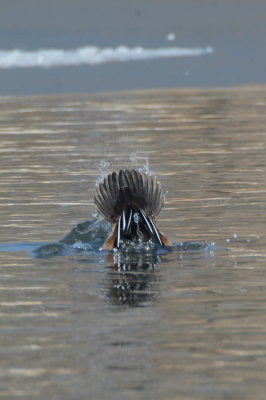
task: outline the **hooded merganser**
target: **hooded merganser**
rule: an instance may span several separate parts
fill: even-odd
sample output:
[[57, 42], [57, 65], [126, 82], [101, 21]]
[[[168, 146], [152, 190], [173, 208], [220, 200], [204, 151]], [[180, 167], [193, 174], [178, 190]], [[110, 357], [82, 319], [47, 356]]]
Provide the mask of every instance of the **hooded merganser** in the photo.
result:
[[159, 213], [163, 205], [164, 201], [160, 183], [156, 181], [155, 177], [146, 174], [133, 169], [134, 170], [120, 170], [119, 173], [114, 172], [108, 175], [98, 187], [95, 195], [94, 200], [99, 212], [114, 226], [111, 233], [103, 245], [103, 249], [108, 250], [121, 247], [121, 244], [128, 240], [133, 242], [139, 239], [145, 242], [151, 240], [156, 244], [162, 246], [172, 246], [167, 237], [159, 230], [155, 222], [155, 219]]

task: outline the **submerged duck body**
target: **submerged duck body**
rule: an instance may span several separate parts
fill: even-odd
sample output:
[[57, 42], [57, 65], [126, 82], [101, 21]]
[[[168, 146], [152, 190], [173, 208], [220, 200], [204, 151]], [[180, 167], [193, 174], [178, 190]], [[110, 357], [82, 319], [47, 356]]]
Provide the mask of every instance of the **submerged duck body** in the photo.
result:
[[98, 187], [95, 195], [94, 200], [99, 212], [103, 215], [105, 219], [111, 223], [113, 227], [112, 232], [103, 245], [103, 249], [108, 250], [115, 248], [119, 248], [128, 241], [134, 242], [138, 241], [147, 242], [151, 240], [156, 244], [160, 246], [172, 246], [167, 237], [160, 231], [156, 223], [156, 219], [164, 203], [164, 196], [163, 196], [160, 183], [154, 177], [133, 169], [131, 170], [120, 170], [119, 173], [114, 172], [108, 175]]

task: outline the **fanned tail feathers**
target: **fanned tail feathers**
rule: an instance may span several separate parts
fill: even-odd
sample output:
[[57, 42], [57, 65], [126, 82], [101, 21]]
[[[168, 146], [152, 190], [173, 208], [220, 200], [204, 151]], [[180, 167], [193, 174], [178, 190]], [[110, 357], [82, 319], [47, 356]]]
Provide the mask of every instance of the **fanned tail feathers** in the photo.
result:
[[140, 238], [145, 242], [151, 239], [156, 243], [162, 246], [170, 243], [158, 229], [154, 220], [159, 213], [163, 205], [164, 201], [160, 183], [152, 176], [140, 172], [133, 169], [134, 170], [120, 170], [119, 173], [114, 172], [106, 177], [102, 183], [100, 183], [94, 198], [97, 207], [99, 211], [107, 220], [115, 225], [111, 235], [107, 240], [106, 248], [119, 247], [121, 241], [126, 239], [133, 240]]

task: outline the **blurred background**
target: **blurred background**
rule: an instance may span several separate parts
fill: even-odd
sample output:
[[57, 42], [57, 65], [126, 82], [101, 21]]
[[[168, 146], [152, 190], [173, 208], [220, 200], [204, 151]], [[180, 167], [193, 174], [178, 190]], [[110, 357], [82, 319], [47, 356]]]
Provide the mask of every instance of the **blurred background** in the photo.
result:
[[[119, 0], [11, 0], [1, 0], [0, 25], [0, 95], [23, 95], [51, 93], [105, 92], [134, 89], [178, 87], [202, 87], [265, 83], [266, 79], [265, 67], [266, 63], [266, 1], [260, 0]], [[57, 48], [57, 52], [50, 51]]]

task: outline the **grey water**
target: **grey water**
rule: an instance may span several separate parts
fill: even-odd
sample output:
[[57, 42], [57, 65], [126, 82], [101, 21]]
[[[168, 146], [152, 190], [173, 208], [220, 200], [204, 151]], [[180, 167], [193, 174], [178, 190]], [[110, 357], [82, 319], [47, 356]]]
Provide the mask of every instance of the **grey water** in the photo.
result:
[[[221, 0], [217, 1], [199, 0], [172, 1], [134, 0], [134, 2], [119, 0], [108, 1], [104, 0], [90, 1], [85, 0], [67, 1], [63, 0], [35, 2], [31, 0], [3, 1], [1, 5], [0, 22], [1, 31], [0, 40], [0, 60], [2, 51], [9, 51], [3, 55], [0, 64], [0, 95], [19, 95], [88, 92], [105, 92], [148, 88], [197, 87], [211, 87], [246, 84], [266, 84], [265, 70], [266, 2], [261, 0]], [[18, 66], [18, 54], [10, 54], [15, 48], [18, 52], [56, 49], [69, 50], [87, 46], [96, 46], [100, 49], [114, 49], [121, 45], [131, 48], [138, 47], [157, 49], [169, 47], [194, 48], [210, 46], [215, 50], [210, 55], [196, 57], [162, 58], [139, 61], [117, 62], [91, 66], [81, 65], [51, 68], [1, 68], [14, 57], [14, 64]], [[46, 55], [38, 53], [38, 62], [45, 63]]]
[[[266, 297], [265, 204], [266, 88], [260, 85], [226, 89], [198, 89], [158, 90], [90, 95], [67, 95], [11, 98], [0, 98], [0, 198], [1, 225], [0, 242], [0, 396], [5, 399], [74, 399], [265, 399], [266, 329], [265, 305]], [[197, 243], [197, 248], [186, 247], [167, 252], [105, 253], [98, 250], [102, 239], [96, 235], [94, 244], [85, 248], [76, 240], [76, 251], [36, 258], [33, 253], [36, 248], [61, 243], [69, 249], [77, 226], [95, 218], [93, 199], [97, 182], [104, 173], [122, 168], [144, 166], [152, 170], [160, 181], [167, 198], [158, 219], [159, 228], [175, 243]]]

